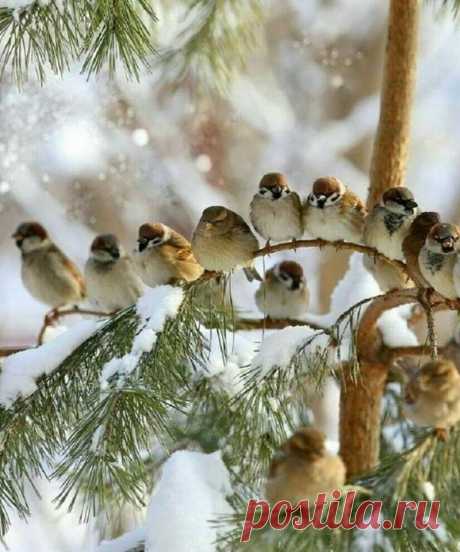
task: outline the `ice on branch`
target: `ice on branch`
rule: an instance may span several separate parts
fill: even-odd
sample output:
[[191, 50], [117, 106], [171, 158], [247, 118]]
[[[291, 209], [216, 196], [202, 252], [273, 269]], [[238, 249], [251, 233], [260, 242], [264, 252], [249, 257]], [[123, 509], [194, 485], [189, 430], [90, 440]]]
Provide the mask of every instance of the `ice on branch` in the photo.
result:
[[228, 470], [222, 460], [220, 451], [210, 454], [187, 451], [177, 451], [164, 463], [162, 477], [155, 487], [148, 511], [146, 529], [146, 552], [184, 551], [191, 552], [215, 552], [215, 542], [219, 535], [219, 529], [213, 521], [219, 522], [220, 516], [232, 514], [231, 508], [224, 497], [232, 493]]
[[0, 404], [7, 408], [19, 397], [25, 398], [37, 389], [37, 380], [42, 376], [52, 373], [69, 355], [101, 326], [102, 322], [83, 320], [55, 339], [36, 348], [22, 351], [8, 357], [4, 362], [0, 376]]

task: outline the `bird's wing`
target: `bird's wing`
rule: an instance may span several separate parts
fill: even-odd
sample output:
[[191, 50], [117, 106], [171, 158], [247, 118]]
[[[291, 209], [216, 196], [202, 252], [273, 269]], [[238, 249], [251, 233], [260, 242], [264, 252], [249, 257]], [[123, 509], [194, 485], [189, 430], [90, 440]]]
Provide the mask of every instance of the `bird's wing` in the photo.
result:
[[86, 296], [86, 287], [84, 278], [80, 271], [77, 267], [57, 246], [53, 244], [50, 248], [50, 253], [55, 263], [63, 266], [66, 272], [70, 272], [76, 281], [82, 297]]

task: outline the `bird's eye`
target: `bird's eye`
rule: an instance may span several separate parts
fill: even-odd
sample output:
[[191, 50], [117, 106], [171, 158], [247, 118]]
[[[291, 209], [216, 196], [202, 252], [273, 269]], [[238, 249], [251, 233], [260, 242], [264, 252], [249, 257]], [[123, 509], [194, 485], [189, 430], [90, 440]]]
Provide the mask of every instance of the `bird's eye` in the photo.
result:
[[291, 192], [291, 190], [287, 189], [284, 190], [284, 191], [286, 195], [290, 194]]
[[259, 193], [263, 195], [267, 193], [268, 190], [263, 188], [259, 190]]

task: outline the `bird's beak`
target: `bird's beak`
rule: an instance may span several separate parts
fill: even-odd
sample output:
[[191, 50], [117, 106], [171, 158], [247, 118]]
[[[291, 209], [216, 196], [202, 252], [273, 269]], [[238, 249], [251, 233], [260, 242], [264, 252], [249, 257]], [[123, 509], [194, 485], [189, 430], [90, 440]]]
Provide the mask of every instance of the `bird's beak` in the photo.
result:
[[448, 253], [453, 251], [454, 249], [454, 241], [452, 238], [448, 238], [444, 240], [443, 240], [441, 245], [442, 247], [443, 252], [444, 252]]
[[319, 208], [323, 209], [327, 198], [325, 195], [319, 195], [321, 196], [317, 196], [317, 203]]
[[275, 187], [274, 189], [273, 187], [272, 194], [274, 199], [279, 199], [282, 195], [282, 189], [279, 187]]
[[139, 252], [141, 252], [146, 249], [147, 245], [147, 240], [141, 239], [139, 240], [138, 241], [138, 248]]
[[300, 280], [293, 280], [291, 288], [293, 290], [298, 290], [300, 288], [300, 284], [301, 284]]
[[406, 210], [411, 211], [415, 210], [418, 206], [418, 205], [414, 200], [410, 199], [409, 199], [405, 201], [404, 205], [406, 209]]
[[22, 237], [19, 232], [14, 232], [11, 236], [11, 238], [16, 240], [20, 238], [22, 238]]

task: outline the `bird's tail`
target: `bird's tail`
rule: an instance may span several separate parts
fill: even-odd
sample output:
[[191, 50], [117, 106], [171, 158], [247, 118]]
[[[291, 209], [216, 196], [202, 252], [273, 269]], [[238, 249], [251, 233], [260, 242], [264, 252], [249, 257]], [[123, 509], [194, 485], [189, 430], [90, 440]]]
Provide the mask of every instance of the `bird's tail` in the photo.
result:
[[262, 278], [254, 266], [250, 265], [252, 266], [244, 267], [243, 270], [245, 274], [245, 275], [249, 282], [256, 280], [261, 282]]

